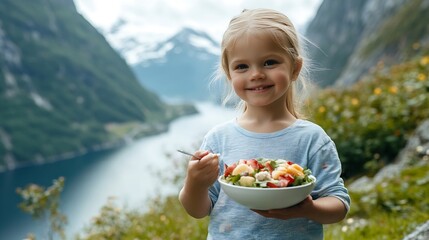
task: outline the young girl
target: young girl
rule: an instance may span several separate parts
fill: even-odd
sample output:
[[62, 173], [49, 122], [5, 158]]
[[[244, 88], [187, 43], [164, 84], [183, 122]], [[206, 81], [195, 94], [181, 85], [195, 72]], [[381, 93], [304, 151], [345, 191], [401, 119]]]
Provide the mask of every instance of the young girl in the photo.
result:
[[[266, 9], [244, 10], [240, 15], [232, 19], [223, 37], [221, 48], [221, 67], [235, 94], [243, 101], [244, 111], [239, 117], [215, 127], [205, 135], [200, 151], [194, 153], [201, 161], [189, 161], [185, 183], [179, 194], [179, 198], [183, 206], [190, 215], [196, 218], [202, 218], [209, 215], [210, 219], [207, 239], [323, 239], [323, 224], [335, 223], [345, 218], [350, 206], [350, 198], [341, 178], [341, 165], [334, 143], [318, 125], [302, 119], [299, 115], [296, 88], [297, 83], [302, 88], [304, 79], [300, 73], [303, 65], [303, 59], [296, 31], [293, 25], [285, 15], [276, 11]], [[317, 179], [316, 186], [310, 196], [300, 203], [289, 208], [265, 211], [250, 210], [228, 198], [220, 188], [217, 178], [222, 172], [224, 163], [229, 165], [241, 159], [252, 159], [254, 158], [286, 159], [309, 168]]]

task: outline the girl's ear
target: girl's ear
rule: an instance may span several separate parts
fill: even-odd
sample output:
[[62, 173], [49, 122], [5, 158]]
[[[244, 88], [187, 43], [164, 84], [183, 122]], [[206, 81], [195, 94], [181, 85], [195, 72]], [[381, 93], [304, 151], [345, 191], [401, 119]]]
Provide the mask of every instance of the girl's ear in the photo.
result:
[[297, 79], [300, 72], [302, 68], [303, 62], [302, 58], [298, 57], [295, 61], [295, 66], [293, 71], [292, 80], [295, 81]]

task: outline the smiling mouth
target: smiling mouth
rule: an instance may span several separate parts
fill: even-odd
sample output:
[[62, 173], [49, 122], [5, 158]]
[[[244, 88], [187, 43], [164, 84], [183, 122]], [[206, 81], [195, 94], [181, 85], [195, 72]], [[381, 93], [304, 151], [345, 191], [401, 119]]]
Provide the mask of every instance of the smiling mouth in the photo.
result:
[[262, 91], [270, 88], [274, 86], [275, 85], [269, 85], [265, 86], [261, 86], [253, 88], [246, 88], [246, 90], [255, 91]]

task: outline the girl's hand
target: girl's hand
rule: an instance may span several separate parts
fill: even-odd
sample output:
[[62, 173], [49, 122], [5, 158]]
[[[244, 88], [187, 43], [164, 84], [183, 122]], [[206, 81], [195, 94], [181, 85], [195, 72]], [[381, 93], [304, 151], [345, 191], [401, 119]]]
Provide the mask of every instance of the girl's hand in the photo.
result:
[[294, 206], [287, 208], [283, 209], [269, 210], [267, 211], [253, 210], [257, 213], [265, 217], [272, 218], [282, 219], [284, 220], [294, 218], [305, 218], [324, 224], [336, 223], [344, 219], [347, 213], [346, 205], [338, 198], [333, 196], [329, 196], [323, 197], [313, 200], [311, 196], [308, 196], [306, 199]]
[[195, 218], [203, 218], [209, 214], [211, 206], [211, 201], [208, 194], [209, 188], [217, 179], [219, 171], [219, 156], [208, 151], [197, 151], [188, 163], [187, 174], [184, 186], [179, 194], [179, 200], [188, 213]]
[[255, 212], [265, 217], [270, 218], [275, 218], [285, 220], [295, 218], [306, 217], [306, 213], [312, 209], [313, 209], [314, 203], [312, 197], [309, 195], [308, 197], [298, 204], [291, 207], [282, 209], [264, 210], [252, 210]]
[[[217, 179], [219, 171], [219, 158], [217, 154], [210, 153], [209, 151], [196, 151], [193, 155], [199, 158], [192, 157], [188, 164], [186, 183], [188, 185], [197, 188], [209, 188]], [[197, 159], [200, 158], [200, 160]]]

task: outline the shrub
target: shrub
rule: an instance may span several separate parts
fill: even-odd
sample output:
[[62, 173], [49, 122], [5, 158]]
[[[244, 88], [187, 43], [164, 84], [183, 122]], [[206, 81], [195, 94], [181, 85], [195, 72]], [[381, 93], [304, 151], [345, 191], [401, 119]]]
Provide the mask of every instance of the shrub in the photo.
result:
[[[30, 214], [34, 219], [43, 221], [47, 226], [46, 238], [50, 240], [54, 239], [54, 235], [58, 235], [61, 239], [65, 239], [65, 235], [64, 228], [67, 223], [67, 217], [59, 211], [60, 196], [63, 189], [65, 180], [62, 176], [57, 179], [53, 180], [53, 185], [47, 188], [34, 184], [30, 184], [24, 188], [19, 188], [15, 191], [24, 199], [19, 205], [19, 208], [24, 212]], [[33, 234], [29, 233], [27, 239], [36, 239]]]
[[101, 210], [98, 216], [94, 217], [92, 223], [84, 229], [84, 236], [77, 236], [77, 239], [93, 240], [104, 239], [132, 240], [137, 239], [151, 239], [155, 240], [170, 239], [205, 239], [207, 235], [208, 222], [207, 218], [198, 220], [189, 216], [185, 211], [178, 200], [177, 196], [171, 196], [162, 200], [159, 198], [154, 200], [150, 205], [149, 211], [144, 213], [135, 209], [119, 208], [112, 198], [108, 202]]
[[373, 74], [368, 78], [361, 81], [348, 88], [339, 90], [335, 89], [327, 89], [320, 92], [315, 99], [309, 100], [309, 108], [311, 115], [311, 120], [322, 126], [335, 142], [343, 165], [343, 174], [346, 178], [365, 173], [373, 173], [387, 163], [392, 162], [398, 153], [405, 145], [408, 136], [422, 120], [429, 118], [429, 55], [387, 69], [383, 67], [383, 63], [379, 63]]

